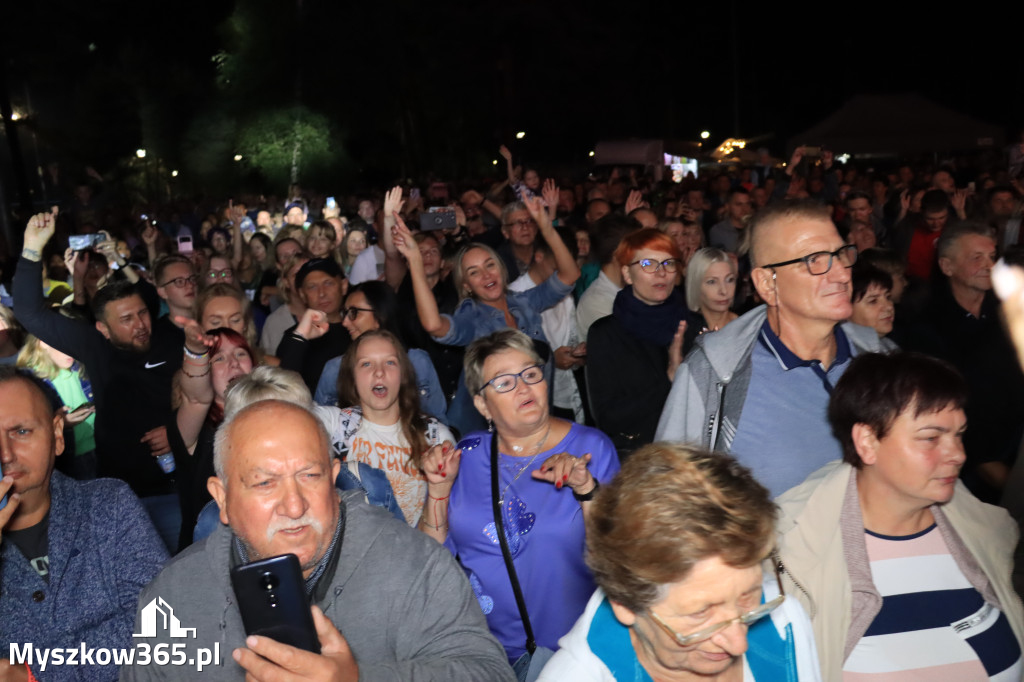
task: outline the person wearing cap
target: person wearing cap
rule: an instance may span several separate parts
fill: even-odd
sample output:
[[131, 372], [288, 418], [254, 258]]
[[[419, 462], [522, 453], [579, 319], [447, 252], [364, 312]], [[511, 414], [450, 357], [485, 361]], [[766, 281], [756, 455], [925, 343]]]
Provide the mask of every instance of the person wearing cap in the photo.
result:
[[308, 207], [305, 201], [301, 199], [294, 199], [285, 206], [284, 215], [284, 221], [285, 225], [293, 225], [301, 227], [305, 227], [308, 223]]
[[276, 353], [283, 368], [300, 372], [311, 393], [315, 390], [324, 366], [328, 360], [345, 353], [351, 338], [342, 325], [343, 312], [342, 307], [348, 287], [348, 283], [341, 268], [332, 258], [312, 259], [299, 269], [295, 276], [295, 290], [308, 308], [298, 323], [286, 331]]

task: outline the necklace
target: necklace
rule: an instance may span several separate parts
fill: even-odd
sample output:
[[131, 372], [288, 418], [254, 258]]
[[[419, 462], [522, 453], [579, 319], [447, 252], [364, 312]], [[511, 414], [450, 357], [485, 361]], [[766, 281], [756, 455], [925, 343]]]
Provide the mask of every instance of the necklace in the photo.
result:
[[[504, 488], [499, 498], [500, 505], [503, 507], [506, 494], [511, 486], [530, 468], [540, 453], [551, 431], [551, 423], [549, 419], [547, 428], [543, 436], [536, 444], [532, 446], [533, 451], [533, 455], [529, 461], [522, 467], [519, 470], [510, 482]], [[511, 445], [511, 448], [519, 457], [521, 452], [525, 449], [523, 446], [517, 446]]]

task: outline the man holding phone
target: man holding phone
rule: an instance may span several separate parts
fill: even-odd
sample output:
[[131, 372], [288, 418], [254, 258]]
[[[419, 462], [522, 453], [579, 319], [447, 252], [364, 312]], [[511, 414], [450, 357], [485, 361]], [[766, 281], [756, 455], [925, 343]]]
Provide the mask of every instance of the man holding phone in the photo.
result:
[[[444, 547], [364, 502], [360, 494], [340, 496], [334, 485], [341, 463], [331, 458], [329, 438], [317, 416], [300, 405], [265, 399], [228, 416], [218, 432], [214, 447], [215, 476], [209, 480], [209, 490], [219, 505], [222, 524], [209, 537], [186, 550], [145, 589], [139, 600], [138, 632], [145, 607], [159, 596], [171, 607], [182, 626], [195, 629], [195, 639], [186, 640], [186, 647], [220, 648], [224, 660], [204, 672], [212, 679], [255, 679], [410, 680], [514, 680], [503, 650], [489, 633], [482, 612], [460, 568]], [[321, 652], [316, 654], [261, 636], [247, 636], [229, 574], [232, 568], [283, 554], [294, 554], [302, 568], [299, 593], [306, 594]], [[194, 679], [187, 666], [136, 665], [122, 668], [122, 680]], [[167, 632], [157, 633], [152, 646], [174, 642]], [[278, 599], [289, 592], [281, 586]]]

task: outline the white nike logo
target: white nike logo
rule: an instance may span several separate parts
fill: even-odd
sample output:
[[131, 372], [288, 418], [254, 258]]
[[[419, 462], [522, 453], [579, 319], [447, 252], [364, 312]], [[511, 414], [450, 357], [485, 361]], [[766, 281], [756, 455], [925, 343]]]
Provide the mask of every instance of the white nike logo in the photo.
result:
[[148, 369], [157, 367], [166, 364], [166, 361], [162, 361], [158, 363], [152, 364], [151, 364], [147, 361], [145, 364], [145, 368]]

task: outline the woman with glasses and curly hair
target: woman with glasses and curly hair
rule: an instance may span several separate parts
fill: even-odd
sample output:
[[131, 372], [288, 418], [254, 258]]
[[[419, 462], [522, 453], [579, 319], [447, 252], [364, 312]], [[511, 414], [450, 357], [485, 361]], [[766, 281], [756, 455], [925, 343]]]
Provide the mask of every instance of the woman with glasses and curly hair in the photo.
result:
[[587, 562], [599, 587], [571, 632], [560, 640], [561, 648], [538, 679], [547, 681], [610, 682], [614, 680], [732, 681], [821, 680], [809, 620], [797, 601], [780, 593], [778, 579], [771, 569], [776, 510], [767, 490], [729, 455], [708, 452], [680, 444], [660, 442], [636, 450], [613, 481], [598, 493], [587, 517]]

